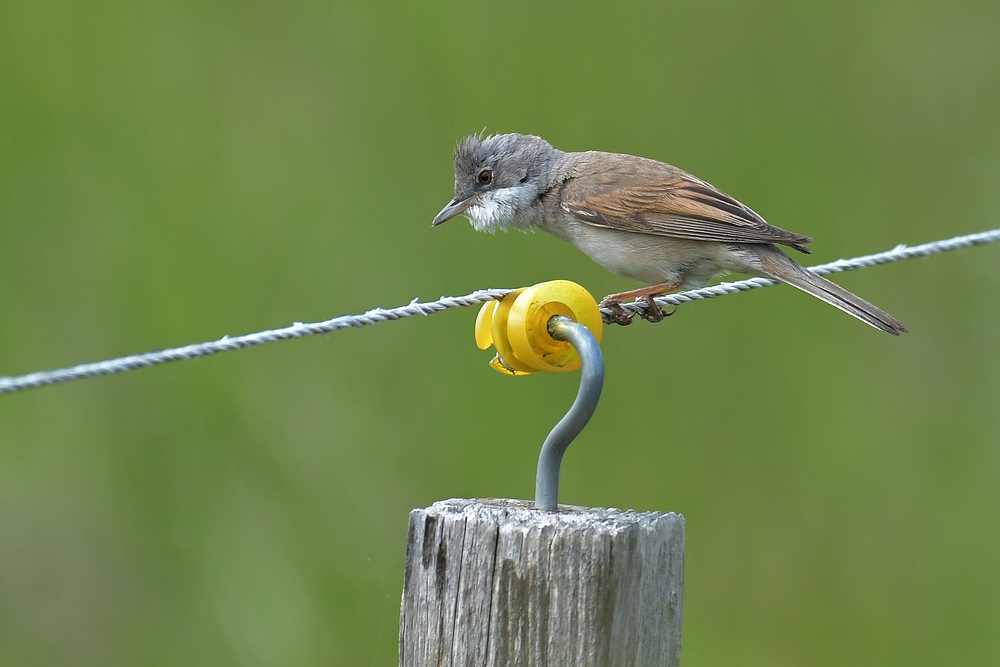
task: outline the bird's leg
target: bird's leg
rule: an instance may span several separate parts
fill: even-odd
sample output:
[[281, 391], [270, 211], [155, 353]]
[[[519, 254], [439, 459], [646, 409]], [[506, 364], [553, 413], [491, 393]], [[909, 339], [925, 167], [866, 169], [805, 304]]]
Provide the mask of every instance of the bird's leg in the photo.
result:
[[[607, 296], [603, 298], [599, 306], [611, 308], [612, 312], [612, 323], [623, 324], [631, 323], [631, 317], [627, 315], [620, 305], [625, 300], [643, 298], [648, 307], [644, 312], [639, 314], [641, 318], [651, 322], [659, 322], [666, 316], [652, 298], [656, 296], [679, 289], [680, 284], [668, 281], [649, 286]], [[622, 317], [628, 321], [621, 321]]]

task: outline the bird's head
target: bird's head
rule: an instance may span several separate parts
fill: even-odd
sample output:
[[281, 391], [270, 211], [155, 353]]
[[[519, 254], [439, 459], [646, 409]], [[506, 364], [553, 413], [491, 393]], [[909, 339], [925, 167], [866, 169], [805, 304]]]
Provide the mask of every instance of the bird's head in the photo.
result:
[[540, 193], [549, 187], [553, 163], [560, 152], [539, 137], [516, 134], [502, 134], [484, 138], [475, 134], [461, 141], [456, 148], [454, 157], [455, 177], [454, 199], [434, 218], [432, 225], [436, 226], [460, 214], [465, 215], [476, 230], [493, 232], [511, 226], [524, 229], [530, 228], [534, 221], [533, 207]]

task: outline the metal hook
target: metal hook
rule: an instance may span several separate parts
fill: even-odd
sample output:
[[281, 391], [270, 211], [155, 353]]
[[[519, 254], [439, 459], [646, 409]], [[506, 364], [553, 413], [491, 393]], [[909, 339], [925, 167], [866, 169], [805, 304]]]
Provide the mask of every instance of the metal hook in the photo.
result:
[[599, 344], [587, 327], [564, 316], [554, 316], [548, 322], [547, 328], [553, 338], [570, 342], [578, 352], [582, 365], [582, 372], [580, 386], [576, 399], [568, 412], [550, 432], [541, 449], [536, 476], [536, 495], [535, 504], [538, 509], [549, 510], [556, 509], [558, 502], [558, 487], [561, 461], [566, 449], [587, 424], [594, 413], [602, 391], [604, 378], [603, 356]]

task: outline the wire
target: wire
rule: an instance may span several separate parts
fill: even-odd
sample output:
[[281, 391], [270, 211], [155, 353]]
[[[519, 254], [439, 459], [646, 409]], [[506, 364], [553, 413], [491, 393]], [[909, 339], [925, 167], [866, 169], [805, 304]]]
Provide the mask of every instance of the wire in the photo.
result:
[[185, 360], [277, 341], [331, 332], [347, 328], [355, 328], [416, 315], [429, 315], [449, 308], [464, 307], [501, 298], [512, 290], [508, 289], [485, 289], [463, 296], [442, 298], [434, 302], [420, 303], [415, 299], [405, 306], [389, 309], [376, 308], [361, 315], [346, 315], [315, 323], [296, 322], [291, 326], [233, 337], [225, 336], [219, 340], [78, 365], [53, 371], [41, 371], [14, 377], [0, 377], [0, 393], [8, 393], [30, 388], [61, 383], [73, 380], [117, 373], [170, 362]]
[[[360, 315], [346, 315], [315, 323], [296, 322], [291, 326], [233, 337], [225, 336], [219, 340], [78, 365], [56, 370], [34, 372], [26, 375], [0, 377], [0, 393], [7, 393], [84, 378], [114, 374], [149, 366], [195, 358], [281, 340], [326, 333], [347, 328], [354, 328], [416, 315], [428, 315], [451, 308], [464, 307], [501, 298], [513, 290], [507, 289], [483, 289], [464, 296], [444, 297], [432, 302], [419, 302], [415, 299], [405, 306], [389, 309], [377, 308]], [[902, 245], [885, 252], [809, 267], [814, 273], [825, 274], [840, 272], [994, 242], [1000, 240], [1000, 228], [911, 247]], [[655, 301], [660, 307], [686, 303], [778, 284], [774, 279], [753, 278], [748, 280], [721, 283], [713, 286], [656, 297]], [[646, 309], [646, 303], [641, 302], [621, 304], [624, 310], [634, 312]], [[610, 309], [601, 309], [606, 322], [611, 313]]]
[[[808, 267], [810, 271], [822, 275], [841, 272], [918, 257], [923, 257], [947, 251], [990, 243], [1000, 240], [1000, 228], [989, 231], [965, 235], [915, 246], [908, 246], [901, 244], [891, 250], [845, 260], [841, 259], [825, 264]], [[723, 282], [717, 285], [655, 297], [654, 300], [658, 306], [676, 306], [693, 301], [702, 300], [739, 292], [780, 284], [780, 281], [768, 278], [753, 278], [745, 280], [730, 282]], [[623, 303], [622, 308], [628, 312], [645, 311], [648, 306], [643, 300], [632, 303]], [[606, 323], [611, 309], [602, 309]]]

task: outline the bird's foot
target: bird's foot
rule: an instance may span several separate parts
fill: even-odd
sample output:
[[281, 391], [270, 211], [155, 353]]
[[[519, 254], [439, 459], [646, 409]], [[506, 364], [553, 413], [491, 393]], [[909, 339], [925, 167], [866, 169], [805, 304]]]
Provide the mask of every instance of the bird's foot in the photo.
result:
[[[652, 322], [658, 322], [675, 312], [664, 313], [653, 300], [653, 296], [665, 294], [680, 287], [680, 281], [668, 281], [637, 289], [609, 295], [603, 298], [599, 306], [612, 310], [611, 314], [604, 320], [608, 323], [623, 324], [629, 324], [636, 313], [643, 319]], [[642, 301], [646, 307], [641, 310], [636, 309], [631, 316], [620, 306], [624, 300], [634, 298], [637, 302]]]
[[612, 312], [606, 318], [606, 322], [610, 324], [617, 324], [623, 326], [631, 325], [634, 314], [628, 314], [621, 305], [621, 301], [610, 296], [603, 298], [599, 305], [600, 308], [607, 308]]
[[669, 312], [664, 312], [655, 301], [653, 295], [647, 294], [636, 301], [643, 301], [646, 305], [646, 309], [636, 311], [639, 316], [644, 320], [653, 323], [657, 323], [674, 314], [676, 309]]
[[665, 315], [658, 305], [656, 304], [652, 295], [646, 295], [637, 300], [637, 303], [640, 299], [646, 303], [646, 310], [637, 310], [637, 314], [644, 320], [653, 323], [657, 323], [663, 320]]

